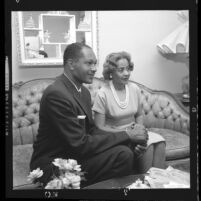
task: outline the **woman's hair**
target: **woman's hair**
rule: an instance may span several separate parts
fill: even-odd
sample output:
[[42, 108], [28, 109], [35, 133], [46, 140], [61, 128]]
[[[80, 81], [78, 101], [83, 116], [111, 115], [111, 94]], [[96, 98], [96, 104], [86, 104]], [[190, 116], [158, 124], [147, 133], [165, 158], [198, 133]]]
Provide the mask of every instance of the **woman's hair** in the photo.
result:
[[111, 74], [117, 67], [118, 66], [117, 63], [120, 59], [126, 59], [128, 61], [130, 70], [132, 71], [134, 66], [133, 62], [131, 62], [131, 58], [130, 54], [124, 51], [120, 52], [114, 53], [111, 53], [107, 56], [105, 61], [103, 65], [103, 76], [105, 80], [109, 80], [111, 79], [110, 76]]

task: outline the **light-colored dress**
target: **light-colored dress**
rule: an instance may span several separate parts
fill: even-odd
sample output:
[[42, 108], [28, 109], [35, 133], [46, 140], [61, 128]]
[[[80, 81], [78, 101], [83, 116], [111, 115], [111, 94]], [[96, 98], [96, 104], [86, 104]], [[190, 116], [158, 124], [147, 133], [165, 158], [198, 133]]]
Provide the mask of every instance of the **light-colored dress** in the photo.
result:
[[[120, 107], [115, 99], [110, 86], [109, 82], [106, 82], [98, 91], [96, 95], [92, 109], [95, 112], [106, 115], [105, 116], [105, 127], [107, 127], [119, 130], [123, 130], [127, 127], [132, 125], [135, 121], [136, 117], [142, 114], [141, 107], [140, 95], [140, 91], [139, 87], [135, 84], [130, 82], [128, 84], [129, 96], [129, 100], [128, 104], [126, 108], [122, 108]], [[162, 141], [165, 141], [163, 137], [161, 135], [149, 131], [149, 136], [148, 145]]]

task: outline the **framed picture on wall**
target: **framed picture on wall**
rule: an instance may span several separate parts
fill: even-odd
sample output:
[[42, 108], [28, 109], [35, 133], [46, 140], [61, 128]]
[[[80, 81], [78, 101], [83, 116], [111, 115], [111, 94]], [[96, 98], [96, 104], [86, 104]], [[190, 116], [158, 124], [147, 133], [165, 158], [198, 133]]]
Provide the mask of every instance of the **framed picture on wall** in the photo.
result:
[[19, 65], [25, 66], [29, 66], [62, 65], [63, 61], [63, 54], [66, 47], [70, 44], [74, 42], [81, 42], [91, 46], [98, 57], [98, 46], [97, 33], [98, 17], [96, 11], [22, 11], [24, 12], [19, 11], [17, 12], [12, 12], [16, 21], [14, 24], [16, 27], [17, 48]]

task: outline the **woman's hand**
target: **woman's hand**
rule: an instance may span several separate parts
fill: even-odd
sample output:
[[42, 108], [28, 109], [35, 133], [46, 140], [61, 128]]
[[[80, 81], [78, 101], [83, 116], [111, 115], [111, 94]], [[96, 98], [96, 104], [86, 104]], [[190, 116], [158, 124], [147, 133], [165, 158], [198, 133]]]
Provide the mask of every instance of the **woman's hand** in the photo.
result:
[[134, 153], [136, 154], [138, 158], [145, 153], [147, 149], [147, 145], [136, 145], [134, 149]]
[[143, 125], [139, 124], [134, 124], [136, 125], [133, 125], [130, 127], [126, 129], [126, 131], [129, 136], [131, 140], [134, 144], [138, 144], [142, 145], [142, 146], [146, 144], [148, 139], [148, 134], [147, 130]]

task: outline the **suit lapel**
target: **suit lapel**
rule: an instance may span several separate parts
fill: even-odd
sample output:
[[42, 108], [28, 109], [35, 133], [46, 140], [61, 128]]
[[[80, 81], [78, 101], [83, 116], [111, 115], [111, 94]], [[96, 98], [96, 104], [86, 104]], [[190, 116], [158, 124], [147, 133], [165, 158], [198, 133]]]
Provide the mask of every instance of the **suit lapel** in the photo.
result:
[[88, 100], [91, 99], [87, 96], [89, 96], [89, 93], [88, 92], [84, 92], [87, 90], [83, 87], [82, 86], [81, 98], [78, 100], [81, 100], [83, 106], [86, 111], [86, 113], [87, 113], [90, 120], [91, 122], [92, 120], [92, 114], [91, 105], [89, 105], [89, 102], [92, 103]]
[[68, 90], [72, 92], [74, 98], [79, 105], [90, 120], [91, 120], [92, 116], [91, 118], [91, 112], [90, 108], [88, 108], [85, 100], [88, 100], [85, 98], [85, 94], [83, 90], [83, 88], [81, 94], [76, 90], [74, 85], [63, 75], [61, 75], [61, 78], [65, 85], [68, 89]]

